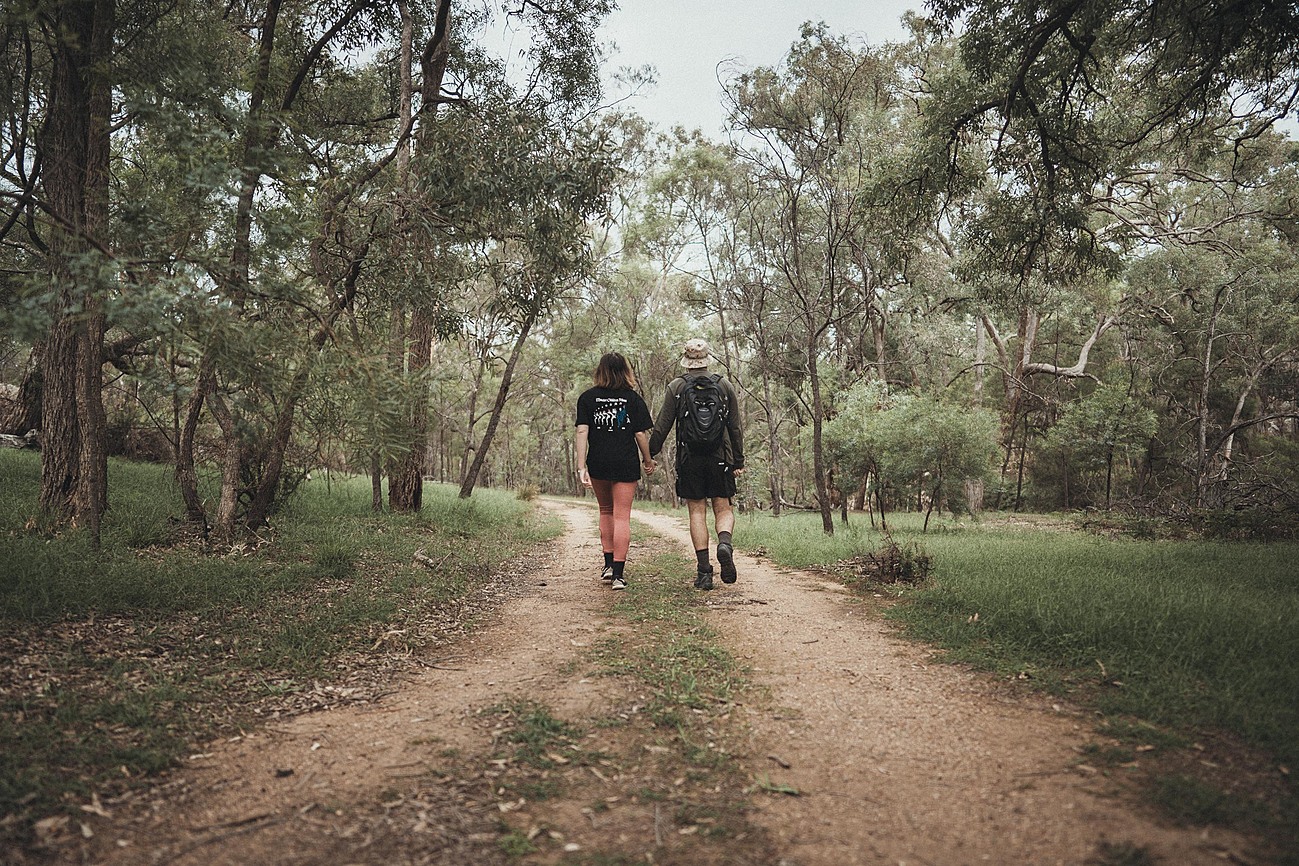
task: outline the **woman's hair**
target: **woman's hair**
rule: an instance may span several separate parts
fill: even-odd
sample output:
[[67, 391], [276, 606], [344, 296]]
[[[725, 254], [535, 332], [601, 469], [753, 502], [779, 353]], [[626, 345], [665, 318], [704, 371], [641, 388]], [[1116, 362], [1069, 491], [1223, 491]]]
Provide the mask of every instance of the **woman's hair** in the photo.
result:
[[624, 356], [616, 352], [603, 354], [594, 373], [594, 384], [598, 387], [606, 388], [612, 390], [634, 390], [636, 386], [636, 379], [630, 365]]

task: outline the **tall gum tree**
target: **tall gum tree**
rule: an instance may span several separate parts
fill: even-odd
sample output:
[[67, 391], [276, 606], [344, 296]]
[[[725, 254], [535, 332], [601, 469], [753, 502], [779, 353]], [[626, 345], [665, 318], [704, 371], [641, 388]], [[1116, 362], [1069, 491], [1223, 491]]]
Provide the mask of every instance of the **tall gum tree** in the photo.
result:
[[860, 48], [820, 27], [806, 26], [780, 69], [760, 69], [738, 76], [729, 93], [732, 120], [742, 161], [761, 197], [773, 202], [756, 233], [765, 242], [761, 257], [766, 307], [791, 322], [798, 341], [799, 368], [808, 388], [804, 403], [812, 432], [813, 478], [825, 533], [834, 534], [830, 469], [823, 449], [823, 426], [834, 406], [823, 380], [823, 354], [843, 323], [861, 315], [869, 306], [872, 286], [892, 279], [892, 256], [871, 257], [865, 250], [886, 250], [878, 231], [883, 221], [900, 249], [906, 246], [911, 227], [897, 204], [903, 196], [910, 207], [922, 207], [924, 198], [906, 195], [905, 162], [895, 155], [905, 147], [908, 108], [900, 101], [896, 57], [891, 51]]
[[107, 248], [110, 116], [112, 109], [111, 77], [115, 16], [113, 0], [76, 0], [38, 7], [37, 13], [50, 37], [48, 47], [51, 62], [48, 101], [36, 153], [42, 167], [40, 181], [41, 207], [51, 224], [48, 251], [52, 303], [50, 327], [41, 350], [42, 376], [42, 454], [41, 507], [89, 531], [97, 542], [108, 493], [102, 382], [105, 280], [111, 281], [111, 251]]

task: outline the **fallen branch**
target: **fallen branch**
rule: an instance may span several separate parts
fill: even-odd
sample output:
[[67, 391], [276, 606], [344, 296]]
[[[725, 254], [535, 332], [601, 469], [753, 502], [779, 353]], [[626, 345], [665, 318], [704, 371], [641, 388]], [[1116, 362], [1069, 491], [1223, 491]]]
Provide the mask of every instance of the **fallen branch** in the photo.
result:
[[35, 430], [30, 430], [25, 435], [21, 436], [6, 434], [0, 434], [0, 447], [20, 449], [35, 448], [39, 448], [39, 432]]
[[449, 559], [451, 554], [448, 554], [441, 559], [436, 561], [426, 555], [422, 547], [413, 554], [413, 562], [423, 566], [431, 570], [438, 570]]

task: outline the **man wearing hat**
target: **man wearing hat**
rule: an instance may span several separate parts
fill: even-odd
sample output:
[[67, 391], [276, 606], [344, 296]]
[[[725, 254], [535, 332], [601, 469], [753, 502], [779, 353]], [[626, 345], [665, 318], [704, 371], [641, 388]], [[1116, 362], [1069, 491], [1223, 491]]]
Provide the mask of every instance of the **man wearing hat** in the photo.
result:
[[684, 344], [681, 365], [686, 371], [670, 382], [651, 434], [649, 444], [651, 455], [658, 456], [669, 432], [675, 424], [677, 432], [676, 463], [676, 493], [687, 503], [691, 537], [698, 561], [695, 588], [713, 590], [713, 568], [709, 558], [708, 505], [711, 501], [717, 535], [717, 557], [723, 582], [734, 583], [737, 578], [732, 545], [734, 518], [732, 502], [736, 489], [736, 476], [743, 472], [744, 462], [741, 423], [736, 392], [732, 384], [720, 375], [708, 373], [712, 353], [704, 339], [694, 338]]

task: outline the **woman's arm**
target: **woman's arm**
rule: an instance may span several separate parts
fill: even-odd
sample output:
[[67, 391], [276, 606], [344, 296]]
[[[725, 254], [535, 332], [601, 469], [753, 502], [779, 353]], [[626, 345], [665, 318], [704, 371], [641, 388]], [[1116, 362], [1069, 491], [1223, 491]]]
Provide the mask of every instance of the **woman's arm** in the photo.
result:
[[649, 447], [649, 437], [646, 431], [640, 431], [635, 434], [635, 439], [637, 446], [642, 458], [642, 466], [646, 472], [652, 473], [656, 469], [656, 464], [651, 455]]
[[583, 424], [578, 424], [575, 429], [574, 444], [579, 481], [585, 486], [590, 487], [591, 481], [587, 465], [589, 425]]

